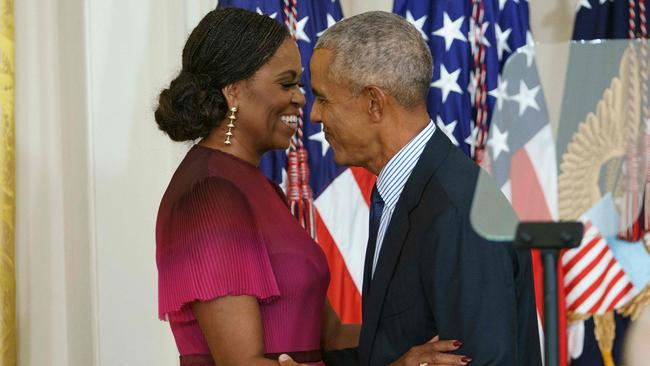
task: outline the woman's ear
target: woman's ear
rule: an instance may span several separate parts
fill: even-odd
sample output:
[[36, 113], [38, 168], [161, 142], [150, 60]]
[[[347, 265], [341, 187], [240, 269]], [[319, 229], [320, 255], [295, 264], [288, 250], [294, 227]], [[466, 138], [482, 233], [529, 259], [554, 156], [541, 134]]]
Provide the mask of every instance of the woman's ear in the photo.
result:
[[222, 92], [228, 104], [229, 108], [234, 106], [238, 106], [238, 95], [240, 91], [239, 90], [241, 87], [239, 82], [235, 82], [228, 85], [222, 88]]

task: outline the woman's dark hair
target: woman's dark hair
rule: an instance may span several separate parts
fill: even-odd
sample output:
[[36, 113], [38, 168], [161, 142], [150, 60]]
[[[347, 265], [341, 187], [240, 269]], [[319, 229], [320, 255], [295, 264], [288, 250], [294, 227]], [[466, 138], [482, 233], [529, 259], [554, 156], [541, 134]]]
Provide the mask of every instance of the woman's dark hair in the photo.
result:
[[238, 8], [225, 8], [212, 11], [205, 16], [191, 33], [184, 47], [182, 57], [182, 69], [179, 74], [159, 96], [159, 104], [155, 113], [155, 119], [160, 129], [165, 132], [175, 141], [185, 141], [207, 136], [224, 118], [228, 108], [227, 102], [222, 92], [222, 88], [234, 82], [247, 79], [271, 58], [289, 34], [287, 28], [269, 17]]

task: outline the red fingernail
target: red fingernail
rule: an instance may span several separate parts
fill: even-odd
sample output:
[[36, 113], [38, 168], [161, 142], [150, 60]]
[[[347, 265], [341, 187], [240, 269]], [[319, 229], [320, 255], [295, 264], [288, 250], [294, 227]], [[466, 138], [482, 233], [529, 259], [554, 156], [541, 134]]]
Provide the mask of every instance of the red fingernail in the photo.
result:
[[453, 342], [453, 345], [456, 347], [460, 347], [463, 343], [460, 341], [457, 340]]
[[473, 360], [469, 357], [463, 357], [462, 356], [461, 361], [468, 363], [472, 361]]

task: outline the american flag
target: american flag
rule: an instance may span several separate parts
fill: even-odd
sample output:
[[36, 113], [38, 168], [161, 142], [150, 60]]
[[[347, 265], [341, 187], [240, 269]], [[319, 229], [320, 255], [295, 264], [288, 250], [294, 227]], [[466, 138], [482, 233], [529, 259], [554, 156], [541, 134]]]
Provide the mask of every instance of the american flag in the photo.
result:
[[418, 28], [430, 47], [434, 60], [434, 71], [428, 100], [429, 114], [435, 117], [437, 126], [449, 136], [451, 140], [469, 155], [474, 156], [479, 132], [475, 128], [478, 120], [483, 119], [483, 128], [486, 132], [495, 106], [501, 106], [506, 99], [499, 81], [499, 76], [508, 57], [519, 48], [527, 45], [532, 48], [532, 37], [529, 31], [528, 12], [528, 3], [522, 0], [419, 1], [415, 0], [395, 0], [393, 11], [402, 16]]
[[576, 313], [602, 315], [623, 305], [633, 297], [634, 285], [617, 260], [600, 231], [587, 217], [583, 216], [580, 220], [585, 226], [585, 232], [580, 247], [567, 251], [562, 257], [562, 266], [565, 273], [565, 285], [567, 309]]
[[[640, 243], [631, 244], [617, 238], [619, 216], [610, 192], [579, 218], [585, 225], [585, 234], [579, 247], [566, 252], [562, 257], [562, 265], [565, 272], [565, 282], [567, 307], [569, 311], [579, 314], [601, 315], [624, 306], [633, 298], [650, 282], [649, 264], [650, 258]], [[592, 319], [574, 322], [569, 326], [570, 352], [573, 366], [606, 364], [602, 359], [607, 358], [611, 363], [618, 364], [622, 357], [624, 334], [630, 319], [614, 313], [615, 337], [611, 346], [611, 352], [601, 349], [595, 335], [595, 325]]]
[[[630, 13], [630, 1], [626, 0], [578, 0], [576, 4], [576, 18], [573, 31], [573, 39], [578, 40], [611, 39], [624, 39], [628, 38]], [[637, 18], [639, 14], [638, 5], [644, 1], [632, 0], [632, 3], [637, 7], [636, 14]]]

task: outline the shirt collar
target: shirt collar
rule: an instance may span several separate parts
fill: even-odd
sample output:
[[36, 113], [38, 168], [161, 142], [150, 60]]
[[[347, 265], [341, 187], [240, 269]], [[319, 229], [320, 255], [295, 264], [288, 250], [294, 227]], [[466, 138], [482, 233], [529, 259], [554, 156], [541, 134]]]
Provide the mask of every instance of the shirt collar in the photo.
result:
[[435, 131], [436, 127], [432, 120], [428, 125], [395, 154], [384, 167], [380, 172], [376, 182], [378, 192], [385, 203], [386, 207], [394, 207], [396, 204], [409, 176], [414, 168], [427, 142], [431, 137]]

